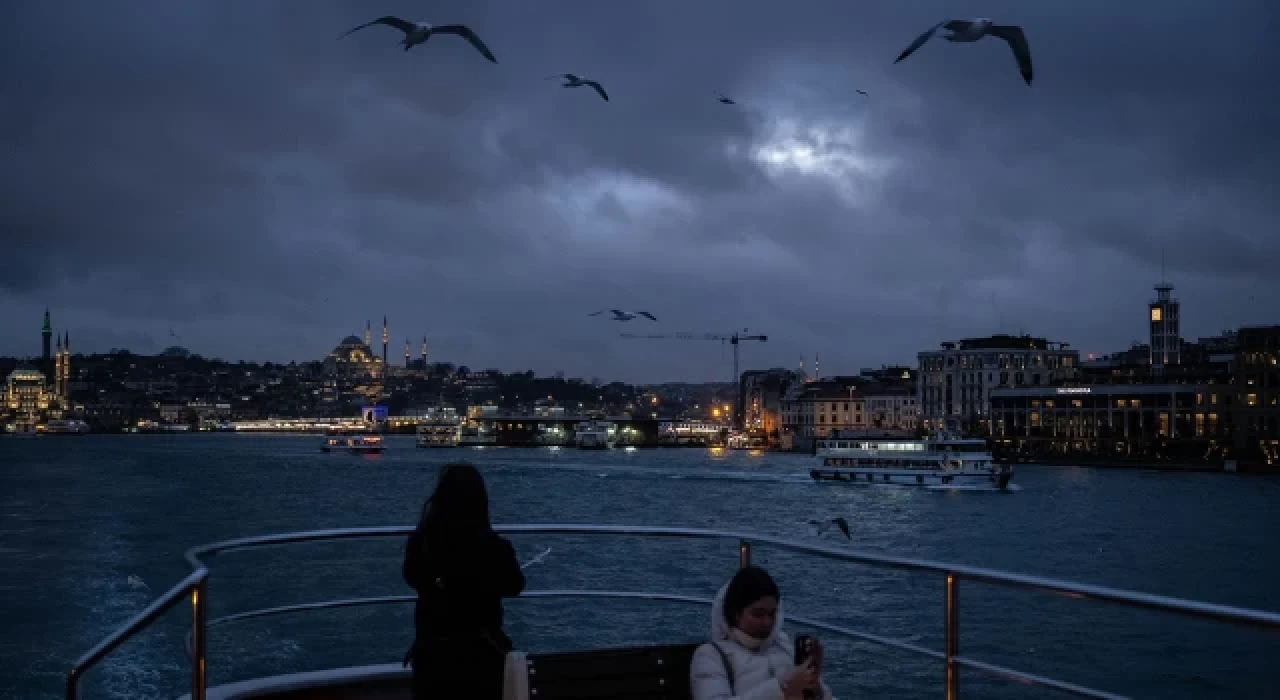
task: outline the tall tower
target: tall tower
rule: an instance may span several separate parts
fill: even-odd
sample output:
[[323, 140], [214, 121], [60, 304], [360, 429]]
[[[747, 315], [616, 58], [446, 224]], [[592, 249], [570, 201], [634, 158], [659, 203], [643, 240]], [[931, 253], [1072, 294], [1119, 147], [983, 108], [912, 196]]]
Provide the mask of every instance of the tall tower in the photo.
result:
[[428, 344], [427, 339], [424, 335], [422, 343], [421, 352], [422, 370], [424, 373], [428, 371]]
[[387, 367], [388, 357], [388, 350], [389, 336], [387, 320], [385, 315], [383, 320], [382, 341], [382, 356], [384, 368]]
[[1149, 303], [1150, 341], [1150, 365], [1152, 374], [1162, 374], [1166, 365], [1180, 365], [1181, 342], [1179, 324], [1179, 302], [1171, 296], [1173, 286], [1162, 282], [1154, 288], [1157, 293], [1157, 298]]
[[62, 342], [62, 350], [63, 354], [62, 371], [61, 394], [64, 406], [69, 406], [69, 380], [71, 355], [69, 339], [69, 332], [64, 331]]
[[371, 326], [371, 322], [367, 320], [366, 323], [366, 328], [364, 336], [364, 344], [372, 350], [371, 342], [372, 344]]
[[55, 341], [53, 381], [53, 391], [54, 395], [60, 398], [62, 394], [63, 360], [63, 354], [62, 337], [58, 336]]
[[51, 346], [53, 331], [49, 312], [47, 308], [44, 314], [42, 333], [42, 371], [48, 374], [50, 370], [51, 350]]
[[410, 369], [411, 364], [411, 360], [410, 341], [406, 338], [404, 349], [404, 365], [405, 369]]

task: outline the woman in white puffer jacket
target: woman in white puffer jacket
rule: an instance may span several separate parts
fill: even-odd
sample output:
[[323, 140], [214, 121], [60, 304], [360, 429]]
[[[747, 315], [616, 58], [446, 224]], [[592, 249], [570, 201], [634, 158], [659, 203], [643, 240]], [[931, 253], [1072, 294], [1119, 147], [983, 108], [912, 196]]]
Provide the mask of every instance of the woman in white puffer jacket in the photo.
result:
[[793, 665], [794, 651], [790, 638], [782, 631], [783, 616], [779, 605], [780, 593], [776, 584], [762, 568], [751, 566], [741, 569], [717, 594], [711, 610], [711, 641], [697, 648], [691, 663], [690, 676], [693, 700], [801, 700], [805, 689], [820, 689], [823, 700], [833, 700], [830, 690], [820, 679], [822, 656], [821, 645], [816, 646], [812, 660], [799, 667]]

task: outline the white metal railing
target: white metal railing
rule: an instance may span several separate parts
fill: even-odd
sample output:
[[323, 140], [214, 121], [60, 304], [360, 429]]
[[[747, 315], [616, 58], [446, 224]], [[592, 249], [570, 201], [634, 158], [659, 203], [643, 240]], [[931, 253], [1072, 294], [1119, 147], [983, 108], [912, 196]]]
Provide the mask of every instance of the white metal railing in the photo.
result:
[[[945, 665], [944, 689], [947, 700], [956, 700], [959, 690], [958, 671], [968, 669], [1030, 686], [1046, 688], [1081, 697], [1116, 699], [1124, 696], [961, 656], [959, 646], [959, 581], [966, 580], [1053, 593], [1077, 600], [1093, 600], [1233, 624], [1280, 630], [1280, 614], [954, 564], [876, 554], [803, 543], [770, 536], [709, 529], [578, 524], [517, 524], [494, 526], [502, 534], [632, 536], [728, 540], [738, 541], [740, 566], [749, 565], [753, 543], [829, 559], [878, 567], [937, 574], [945, 580], [944, 650], [939, 651], [903, 641], [803, 617], [790, 617], [798, 624], [938, 660]], [[332, 600], [252, 610], [209, 620], [207, 616], [207, 558], [235, 550], [315, 541], [410, 535], [412, 527], [394, 526], [318, 530], [241, 538], [195, 547], [184, 554], [194, 571], [77, 660], [67, 675], [66, 698], [76, 700], [81, 676], [126, 641], [189, 596], [192, 604], [192, 630], [187, 647], [192, 663], [191, 700], [206, 700], [206, 641], [208, 628], [248, 619], [288, 613], [415, 601], [417, 596], [407, 595]], [[523, 592], [523, 598], [576, 597], [639, 599], [705, 605], [712, 604], [709, 598], [670, 593], [561, 589]]]

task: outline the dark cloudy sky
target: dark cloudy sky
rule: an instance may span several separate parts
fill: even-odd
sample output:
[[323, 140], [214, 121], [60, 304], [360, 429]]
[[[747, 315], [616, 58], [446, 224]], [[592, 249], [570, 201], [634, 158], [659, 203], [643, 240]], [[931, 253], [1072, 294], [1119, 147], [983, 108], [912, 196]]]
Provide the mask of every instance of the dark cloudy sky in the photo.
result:
[[[904, 360], [949, 338], [1019, 330], [1072, 342], [1087, 353], [1122, 349], [1144, 333], [1145, 304], [1161, 274], [1161, 251], [1183, 307], [1184, 335], [1195, 337], [1244, 323], [1280, 322], [1280, 138], [1275, 79], [1280, 5], [1273, 0], [1065, 1], [819, 0], [583, 0], [83, 2], [10, 2], [0, 23], [0, 243], [0, 354], [37, 354], [40, 316], [47, 304], [80, 351], [157, 351], [178, 335], [194, 351], [233, 359], [318, 359], [342, 337], [388, 315], [397, 358], [406, 338], [430, 337], [433, 360], [630, 380], [727, 380], [731, 355], [716, 342], [619, 340], [620, 330], [768, 333], [769, 343], [744, 346], [744, 366], [787, 365], [820, 352], [824, 374]], [[897, 66], [892, 59], [915, 35], [939, 19], [978, 15], [1025, 26], [1035, 56], [1036, 83], [1023, 85], [1007, 46], [993, 38], [965, 46], [936, 41]], [[393, 29], [376, 26], [338, 41], [340, 32], [382, 14], [475, 27], [499, 58], [492, 66], [456, 37], [441, 36], [405, 54]], [[602, 80], [613, 102], [542, 79], [566, 70]], [[661, 324], [619, 323], [585, 316], [602, 307], [652, 310]], [[716, 103], [718, 89], [740, 101], [736, 108]]]

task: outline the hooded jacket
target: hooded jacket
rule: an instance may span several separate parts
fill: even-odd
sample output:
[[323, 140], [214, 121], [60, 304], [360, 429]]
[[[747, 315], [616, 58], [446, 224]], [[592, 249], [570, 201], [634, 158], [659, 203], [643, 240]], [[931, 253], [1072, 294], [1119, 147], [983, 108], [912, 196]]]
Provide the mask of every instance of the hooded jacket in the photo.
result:
[[[724, 601], [728, 584], [724, 584], [716, 595], [711, 610], [711, 642], [703, 644], [695, 651], [690, 668], [690, 678], [693, 700], [784, 700], [780, 679], [794, 668], [794, 649], [790, 637], [782, 631], [783, 619], [782, 605], [778, 608], [773, 628], [758, 650], [746, 647], [738, 640], [724, 617]], [[823, 700], [833, 700], [830, 690], [823, 682]], [[726, 668], [726, 659], [732, 668]]]

